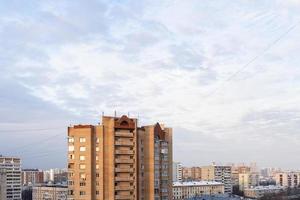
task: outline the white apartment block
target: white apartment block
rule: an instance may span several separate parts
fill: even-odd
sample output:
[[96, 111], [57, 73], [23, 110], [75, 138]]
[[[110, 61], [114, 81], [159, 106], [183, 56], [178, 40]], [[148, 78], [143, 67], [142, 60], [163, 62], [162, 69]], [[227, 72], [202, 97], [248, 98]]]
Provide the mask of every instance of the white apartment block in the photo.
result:
[[179, 162], [173, 162], [173, 182], [181, 182], [182, 180], [182, 164]]
[[214, 181], [225, 184], [224, 185], [224, 189], [225, 193], [232, 193], [232, 170], [231, 166], [224, 166], [210, 165], [212, 166], [207, 166], [201, 167], [201, 172], [202, 180], [210, 181]]
[[296, 187], [300, 186], [300, 172], [279, 172], [275, 174], [276, 185], [280, 186], [293, 188]]
[[196, 182], [173, 182], [173, 199], [176, 200], [183, 200], [188, 198], [199, 197], [203, 195], [209, 195], [224, 194], [224, 184], [222, 183], [211, 181], [198, 181]]
[[6, 157], [0, 156], [0, 169], [5, 170], [6, 176], [6, 200], [21, 200], [21, 162], [20, 158], [10, 157]]

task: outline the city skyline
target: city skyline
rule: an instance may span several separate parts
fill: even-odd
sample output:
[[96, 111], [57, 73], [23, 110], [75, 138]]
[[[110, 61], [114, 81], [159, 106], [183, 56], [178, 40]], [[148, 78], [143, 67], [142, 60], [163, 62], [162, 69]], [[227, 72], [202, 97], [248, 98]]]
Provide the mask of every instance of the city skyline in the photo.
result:
[[300, 5], [299, 1], [289, 0], [238, 2], [226, 1], [219, 2], [203, 1], [168, 1], [92, 1], [88, 4], [83, 1], [72, 2], [64, 1], [27, 1], [23, 3], [15, 1], [2, 2], [0, 6], [0, 67], [2, 71], [0, 75], [0, 155], [22, 157], [23, 165], [27, 168], [62, 168], [66, 166], [67, 148], [66, 127], [72, 124], [99, 124], [102, 113], [113, 116], [116, 109], [118, 116], [129, 113], [140, 120], [139, 124], [163, 123], [173, 127], [173, 138], [174, 160], [179, 161], [188, 166], [206, 165], [212, 162], [230, 163], [257, 162], [259, 166], [289, 169], [299, 169], [300, 161], [294, 158], [300, 153], [299, 146], [300, 109], [299, 102], [300, 96], [299, 45], [300, 33], [299, 19]]

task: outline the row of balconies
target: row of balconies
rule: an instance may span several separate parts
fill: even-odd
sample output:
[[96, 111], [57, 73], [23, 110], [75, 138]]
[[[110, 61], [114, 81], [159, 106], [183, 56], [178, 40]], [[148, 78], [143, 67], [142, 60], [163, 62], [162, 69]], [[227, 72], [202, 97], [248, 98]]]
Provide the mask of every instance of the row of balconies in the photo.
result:
[[134, 151], [132, 150], [115, 150], [115, 154], [119, 154], [132, 155], [134, 154]]
[[115, 145], [120, 146], [133, 146], [134, 145], [133, 141], [122, 141], [118, 140], [120, 141], [116, 140], [115, 143]]
[[122, 191], [127, 191], [134, 190], [134, 187], [129, 185], [127, 186], [115, 186], [115, 190]]
[[115, 195], [115, 199], [120, 200], [134, 200], [134, 196], [130, 195]]
[[115, 132], [115, 136], [122, 137], [133, 137], [133, 133], [129, 132]]
[[134, 163], [134, 160], [132, 159], [127, 159], [117, 158], [116, 160], [115, 158], [115, 163], [119, 163], [130, 164]]
[[133, 168], [115, 168], [115, 172], [133, 172], [134, 171]]
[[120, 181], [129, 182], [133, 181], [133, 177], [115, 177], [115, 181]]

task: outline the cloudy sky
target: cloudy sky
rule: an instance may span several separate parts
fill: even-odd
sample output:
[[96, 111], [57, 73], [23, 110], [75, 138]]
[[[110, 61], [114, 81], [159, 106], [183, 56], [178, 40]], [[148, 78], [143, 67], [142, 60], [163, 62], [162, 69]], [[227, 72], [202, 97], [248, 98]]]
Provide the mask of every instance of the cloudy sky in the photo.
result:
[[300, 55], [300, 0], [246, 0], [242, 1], [220, 0], [147, 0], [143, 1], [119, 0], [80, 0], [76, 1], [58, 0], [32, 1], [0, 0], [0, 154], [21, 156], [24, 167], [64, 167], [66, 158], [66, 127], [70, 124], [86, 123], [95, 124], [99, 122], [101, 114], [112, 115], [116, 109], [119, 115], [128, 113], [140, 119], [140, 124], [151, 124], [158, 121], [174, 128], [174, 159], [188, 166], [208, 164], [212, 162], [257, 162], [259, 166], [272, 166], [286, 168], [300, 168]]

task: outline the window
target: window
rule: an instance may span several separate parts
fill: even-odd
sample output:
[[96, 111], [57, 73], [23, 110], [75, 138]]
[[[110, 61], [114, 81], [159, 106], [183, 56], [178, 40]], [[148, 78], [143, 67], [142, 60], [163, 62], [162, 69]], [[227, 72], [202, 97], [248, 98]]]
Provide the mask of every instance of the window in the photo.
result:
[[97, 155], [96, 158], [97, 162], [99, 159], [99, 157]]
[[86, 147], [82, 146], [81, 148], [80, 146], [80, 151], [82, 152], [86, 151]]
[[68, 140], [69, 143], [73, 143], [74, 142], [74, 138], [73, 137], [69, 137]]
[[99, 147], [97, 145], [96, 150], [97, 153], [99, 151]]
[[86, 165], [84, 164], [80, 164], [79, 167], [81, 169], [86, 169]]
[[85, 156], [82, 156], [81, 154], [80, 159], [82, 161], [86, 160], [85, 159]]
[[80, 191], [80, 196], [82, 196], [86, 194], [86, 192], [84, 191]]
[[75, 155], [73, 154], [69, 154], [69, 159], [71, 159], [71, 160], [75, 158]]
[[81, 179], [85, 179], [86, 177], [85, 173], [80, 173], [80, 177]]
[[80, 182], [80, 186], [86, 186], [86, 183], [84, 182]]
[[74, 151], [74, 146], [70, 146], [68, 147], [69, 151]]
[[101, 141], [100, 140], [99, 138], [96, 138], [96, 142], [97, 144]]
[[99, 191], [96, 191], [96, 195], [99, 195], [100, 194]]
[[82, 137], [80, 137], [80, 143], [82, 143], [86, 142], [86, 138]]
[[99, 165], [97, 163], [96, 165], [96, 169], [99, 169]]

